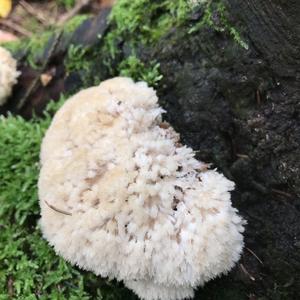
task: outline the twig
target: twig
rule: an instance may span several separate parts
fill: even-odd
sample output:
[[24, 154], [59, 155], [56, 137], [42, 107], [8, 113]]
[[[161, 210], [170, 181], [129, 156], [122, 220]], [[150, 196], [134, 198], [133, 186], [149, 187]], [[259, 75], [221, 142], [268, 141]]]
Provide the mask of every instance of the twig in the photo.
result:
[[249, 156], [245, 154], [241, 154], [237, 153], [236, 156], [240, 158], [250, 159], [249, 158]]
[[53, 25], [55, 22], [55, 20], [51, 18], [47, 17], [44, 16], [40, 11], [36, 9], [30, 4], [23, 0], [20, 0], [19, 2], [22, 7], [30, 14], [44, 25]]
[[263, 263], [261, 259], [253, 252], [255, 251], [253, 251], [247, 247], [244, 248], [249, 252], [263, 265]]
[[261, 97], [260, 92], [257, 88], [256, 93], [256, 100], [258, 105], [262, 104], [261, 103]]
[[73, 17], [80, 12], [81, 9], [86, 6], [92, 1], [90, 0], [79, 0], [77, 4], [69, 11], [61, 16], [57, 23], [58, 25], [62, 25]]
[[32, 35], [32, 33], [28, 31], [18, 24], [10, 20], [8, 20], [0, 19], [0, 24], [9, 28], [22, 35], [27, 37], [31, 37]]
[[255, 279], [246, 269], [243, 264], [240, 264], [240, 267], [245, 274], [253, 281], [255, 281]]
[[57, 212], [67, 215], [72, 216], [72, 213], [67, 212], [63, 210], [57, 208], [50, 204], [45, 200], [44, 202], [48, 205], [47, 206]]
[[272, 192], [279, 194], [283, 196], [285, 196], [289, 198], [292, 198], [292, 195], [289, 193], [276, 189], [271, 189]]

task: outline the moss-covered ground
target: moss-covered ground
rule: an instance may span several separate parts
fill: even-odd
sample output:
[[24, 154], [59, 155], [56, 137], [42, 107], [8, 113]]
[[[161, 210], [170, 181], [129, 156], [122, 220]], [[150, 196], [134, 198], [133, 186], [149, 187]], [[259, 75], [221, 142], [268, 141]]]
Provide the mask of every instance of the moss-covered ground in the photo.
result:
[[39, 156], [40, 144], [45, 131], [49, 125], [53, 114], [64, 101], [65, 96], [57, 103], [50, 103], [43, 117], [25, 121], [22, 117], [16, 116], [0, 117], [0, 176], [1, 180], [0, 189], [0, 300], [16, 299], [20, 300], [43, 299], [77, 299], [117, 299], [132, 298], [131, 294], [117, 283], [98, 278], [89, 272], [84, 272], [71, 265], [55, 254], [53, 250], [42, 237], [38, 224], [39, 216], [39, 208], [37, 192], [37, 182], [39, 170]]

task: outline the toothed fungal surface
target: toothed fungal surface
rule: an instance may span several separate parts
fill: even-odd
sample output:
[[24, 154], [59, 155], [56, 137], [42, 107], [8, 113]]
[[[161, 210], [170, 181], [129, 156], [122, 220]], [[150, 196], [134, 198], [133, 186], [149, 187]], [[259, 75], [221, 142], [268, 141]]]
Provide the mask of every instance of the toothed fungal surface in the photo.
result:
[[17, 71], [17, 64], [16, 60], [12, 57], [9, 51], [2, 47], [0, 47], [0, 106], [1, 106], [6, 103], [8, 97], [11, 95], [13, 86], [17, 83], [17, 79], [20, 74], [21, 73]]
[[118, 77], [103, 82], [98, 86], [83, 90], [69, 99], [57, 113], [43, 140], [41, 152], [41, 168], [39, 180], [39, 194], [41, 210], [41, 226], [44, 236], [60, 255], [73, 264], [102, 276], [121, 280], [142, 299], [180, 299], [192, 297], [194, 288], [223, 273], [227, 273], [239, 259], [243, 246], [243, 220], [231, 205], [230, 194], [235, 185], [215, 170], [210, 170], [206, 164], [195, 159], [193, 150], [180, 144], [179, 136], [170, 125], [162, 121], [163, 109], [159, 107], [155, 91], [143, 82], [134, 83], [131, 79]]

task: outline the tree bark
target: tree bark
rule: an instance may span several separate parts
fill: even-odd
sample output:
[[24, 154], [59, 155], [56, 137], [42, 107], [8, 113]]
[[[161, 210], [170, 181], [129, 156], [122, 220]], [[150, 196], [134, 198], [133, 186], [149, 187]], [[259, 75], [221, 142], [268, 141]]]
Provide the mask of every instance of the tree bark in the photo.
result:
[[246, 1], [228, 0], [229, 6], [233, 15], [242, 21], [246, 28], [248, 34], [256, 48], [260, 51], [262, 55], [270, 64], [273, 70], [279, 78], [289, 79], [289, 83], [293, 84], [299, 83], [300, 59], [300, 7], [299, 1], [294, 0], [292, 1], [274, 0], [260, 1], [256, 0]]
[[167, 110], [166, 118], [181, 134], [183, 142], [193, 147], [199, 159], [210, 162], [236, 182], [236, 190], [233, 195], [234, 204], [248, 221], [246, 232], [246, 246], [241, 261], [230, 275], [208, 284], [197, 293], [198, 299], [298, 299], [300, 287], [300, 149], [300, 105], [299, 82], [300, 48], [299, 39], [300, 1], [246, 1], [228, 0], [227, 5], [230, 15], [230, 22], [240, 29], [242, 38], [247, 40], [249, 50], [242, 49], [228, 34], [217, 32], [208, 26], [193, 34], [187, 34], [187, 29], [195, 21], [193, 16], [187, 27], [176, 28], [151, 50], [142, 50], [145, 61], [155, 59], [159, 62], [164, 79], [159, 90], [161, 104]]

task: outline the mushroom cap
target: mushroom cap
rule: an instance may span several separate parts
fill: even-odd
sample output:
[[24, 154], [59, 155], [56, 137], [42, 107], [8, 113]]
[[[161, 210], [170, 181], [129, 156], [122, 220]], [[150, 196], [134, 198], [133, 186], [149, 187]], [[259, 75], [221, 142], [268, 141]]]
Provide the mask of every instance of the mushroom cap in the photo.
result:
[[143, 299], [180, 299], [193, 296], [193, 288], [231, 269], [238, 260], [243, 247], [243, 220], [231, 205], [230, 192], [235, 185], [215, 170], [209, 170], [207, 164], [195, 160], [193, 150], [179, 143], [179, 135], [161, 117], [163, 109], [159, 107], [155, 91], [144, 82], [134, 83], [130, 78], [117, 77], [103, 82], [98, 86], [83, 90], [69, 99], [57, 113], [43, 140], [41, 152], [41, 168], [38, 186], [41, 210], [41, 226], [44, 236], [60, 255], [73, 264], [102, 276], [122, 280]]
[[17, 69], [17, 62], [12, 56], [9, 51], [2, 47], [0, 47], [0, 106], [6, 103], [7, 98], [11, 95], [13, 85], [17, 83], [17, 79], [20, 74], [20, 73]]

